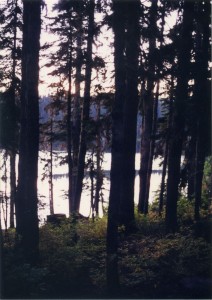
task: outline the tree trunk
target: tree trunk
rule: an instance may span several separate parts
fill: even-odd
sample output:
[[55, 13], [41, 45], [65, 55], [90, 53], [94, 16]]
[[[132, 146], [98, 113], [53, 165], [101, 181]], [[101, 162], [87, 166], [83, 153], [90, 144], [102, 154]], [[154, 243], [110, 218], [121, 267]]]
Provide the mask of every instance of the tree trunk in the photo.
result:
[[67, 107], [67, 142], [68, 162], [68, 191], [69, 211], [69, 216], [75, 211], [74, 202], [74, 200], [72, 196], [72, 185], [73, 187], [72, 178], [73, 174], [72, 173], [73, 169], [72, 152], [72, 123], [71, 125], [72, 117], [71, 107], [72, 97], [72, 76], [71, 78], [72, 70], [72, 37], [71, 35], [70, 42], [69, 47], [70, 47], [68, 51], [69, 51], [68, 73], [68, 88]]
[[15, 168], [16, 162], [16, 154], [12, 151], [10, 154], [10, 228], [14, 228], [15, 227], [14, 220], [14, 207], [15, 203], [16, 189], [16, 172]]
[[209, 84], [208, 79], [208, 61], [210, 60], [209, 53], [210, 45], [209, 41], [210, 35], [210, 2], [206, 1], [205, 3], [198, 3], [198, 10], [199, 16], [203, 16], [197, 20], [196, 50], [196, 58], [195, 56], [196, 64], [195, 83], [194, 96], [194, 100], [196, 105], [197, 113], [197, 133], [196, 144], [195, 167], [195, 182], [194, 186], [195, 196], [195, 218], [197, 221], [200, 217], [200, 213], [199, 211], [201, 204], [202, 182], [203, 175], [204, 164], [207, 151], [208, 139], [212, 139], [208, 134], [208, 118], [208, 113], [211, 101], [210, 100], [210, 93], [208, 87]]
[[18, 182], [16, 202], [17, 228], [17, 232], [21, 237], [21, 244], [23, 248], [26, 260], [33, 264], [37, 262], [39, 251], [39, 239], [38, 216], [37, 206], [38, 202], [37, 195], [38, 158], [39, 142], [39, 115], [38, 94], [39, 72], [39, 53], [40, 45], [39, 41], [40, 37], [41, 24], [40, 11], [41, 1], [35, 1], [23, 0], [23, 19], [24, 23], [23, 28], [22, 69], [21, 103], [21, 128], [20, 135], [19, 158], [19, 167]]
[[173, 103], [174, 85], [174, 79], [172, 75], [171, 84], [169, 109], [169, 113], [167, 127], [168, 132], [167, 133], [165, 144], [164, 157], [162, 173], [161, 184], [159, 199], [159, 215], [161, 215], [163, 209], [164, 203], [164, 198], [165, 184], [165, 180], [167, 171], [168, 157], [169, 149], [170, 131], [172, 130], [173, 112]]
[[143, 118], [144, 118], [141, 136], [141, 154], [140, 173], [139, 171], [140, 179], [140, 188], [139, 195], [138, 208], [139, 212], [146, 214], [148, 213], [148, 200], [149, 186], [150, 182], [149, 181], [150, 177], [148, 174], [151, 162], [150, 156], [151, 146], [151, 140], [153, 121], [153, 119], [154, 93], [153, 95], [155, 76], [155, 67], [156, 69], [155, 60], [156, 38], [155, 34], [157, 31], [157, 8], [158, 6], [157, 1], [152, 1], [150, 12], [150, 21], [151, 29], [149, 41], [149, 51], [148, 58], [149, 64], [147, 84], [147, 89], [146, 94], [144, 100], [144, 114]]
[[134, 190], [135, 168], [136, 139], [137, 127], [138, 101], [138, 66], [139, 46], [140, 38], [139, 27], [140, 5], [139, 1], [133, 1], [133, 3], [127, 3], [127, 19], [126, 48], [126, 94], [123, 113], [123, 123], [124, 137], [123, 151], [122, 174], [122, 190], [119, 216], [119, 223], [125, 225], [127, 230], [134, 226]]
[[113, 3], [113, 9], [114, 13], [113, 18], [114, 44], [114, 53], [115, 75], [115, 96], [112, 113], [112, 131], [111, 162], [110, 183], [111, 181], [110, 189], [108, 213], [108, 217], [106, 249], [107, 253], [106, 270], [108, 290], [112, 292], [117, 290], [119, 286], [118, 261], [118, 225], [119, 207], [121, 199], [122, 176], [123, 154], [123, 110], [126, 86], [125, 85], [125, 67], [124, 58], [125, 36], [125, 26], [124, 28], [125, 21], [124, 3], [114, 0]]
[[166, 212], [166, 228], [167, 232], [175, 232], [177, 228], [177, 208], [178, 192], [178, 188], [180, 177], [180, 171], [182, 148], [184, 136], [185, 115], [185, 111], [186, 101], [188, 97], [188, 84], [190, 69], [190, 64], [191, 54], [190, 54], [192, 42], [192, 36], [191, 36], [193, 25], [193, 16], [194, 2], [186, 0], [184, 3], [183, 19], [182, 28], [181, 39], [182, 39], [179, 50], [178, 61], [178, 74], [176, 92], [176, 98], [175, 100], [172, 133], [171, 135], [169, 148], [168, 169], [167, 191]]
[[[153, 117], [152, 130], [150, 142], [150, 149], [148, 166], [147, 175], [146, 185], [145, 202], [145, 213], [148, 213], [149, 199], [149, 195], [151, 179], [153, 161], [155, 148], [156, 138], [157, 129], [158, 109], [159, 94], [160, 88], [160, 71], [162, 68], [162, 62], [160, 61], [156, 64], [155, 62], [155, 65], [157, 65], [156, 77], [157, 75], [156, 89], [156, 93], [154, 98], [153, 99]], [[162, 47], [164, 39], [165, 14], [166, 6], [164, 2], [161, 19], [160, 46], [161, 47]], [[156, 31], [157, 22], [156, 18], [157, 10], [157, 1], [152, 9], [153, 19], [152, 18], [153, 25]], [[166, 170], [165, 168], [164, 178], [165, 181]], [[155, 46], [155, 44], [152, 45]]]
[[50, 125], [50, 165], [49, 182], [49, 195], [50, 211], [50, 215], [53, 215], [54, 213], [54, 206], [53, 189], [53, 120], [51, 116]]
[[[193, 199], [194, 199], [195, 191], [195, 155], [196, 137], [196, 133], [193, 133], [192, 136], [190, 143], [189, 141], [188, 158], [188, 183], [187, 196], [190, 201]], [[196, 124], [194, 126], [196, 131], [196, 128], [197, 130]]]
[[97, 146], [96, 155], [96, 184], [95, 195], [95, 199], [94, 204], [95, 202], [95, 207], [96, 217], [100, 216], [99, 215], [99, 210], [100, 192], [101, 188], [103, 181], [102, 183], [103, 177], [102, 179], [101, 164], [101, 128], [99, 123], [100, 121], [100, 104], [101, 106], [100, 100], [97, 104], [97, 120], [98, 127], [96, 137], [96, 148]]
[[[81, 97], [80, 96], [81, 81], [82, 57], [82, 36], [81, 38], [82, 32], [82, 18], [79, 12], [79, 32], [76, 39], [77, 44], [76, 65], [75, 89], [75, 94], [73, 106], [73, 121], [72, 132], [73, 154], [73, 160], [72, 181], [72, 199], [74, 199], [76, 192], [77, 171], [78, 157], [79, 153], [80, 133], [81, 122], [80, 117], [81, 116], [80, 101]], [[81, 3], [80, 1], [79, 4]]]
[[15, 0], [14, 3], [15, 8], [14, 11], [14, 29], [13, 36], [12, 63], [12, 71], [11, 92], [11, 102], [12, 116], [13, 118], [12, 123], [13, 127], [11, 139], [10, 160], [10, 191], [11, 189], [10, 196], [10, 227], [14, 229], [14, 209], [16, 193], [16, 158], [17, 144], [16, 146], [17, 138], [17, 127], [16, 106], [16, 74], [17, 58], [16, 59], [17, 46], [17, 0]]
[[74, 199], [74, 211], [79, 212], [81, 196], [82, 191], [84, 174], [85, 164], [85, 160], [87, 145], [86, 136], [88, 128], [89, 117], [90, 105], [90, 89], [91, 85], [92, 63], [92, 48], [94, 29], [94, 14], [95, 2], [94, 0], [90, 0], [89, 6], [88, 21], [88, 26], [87, 49], [87, 54], [85, 76], [85, 83], [84, 98], [83, 105], [81, 122], [80, 143], [78, 161], [77, 179], [76, 184], [76, 191]]
[[200, 136], [200, 133], [198, 133], [198, 137], [196, 145], [196, 150], [195, 169], [195, 180], [194, 184], [195, 198], [195, 211], [194, 216], [196, 221], [198, 221], [200, 218], [200, 209], [201, 203], [202, 185], [203, 173], [204, 169], [205, 155], [205, 151], [204, 144], [202, 145], [203, 140], [202, 139]]
[[145, 204], [144, 213], [146, 214], [148, 213], [149, 203], [149, 194], [151, 177], [153, 160], [155, 148], [156, 135], [157, 121], [158, 102], [159, 94], [159, 92], [160, 84], [158, 79], [157, 86], [156, 95], [153, 104], [153, 111], [152, 130], [150, 140], [150, 148], [148, 165], [146, 183], [146, 187], [145, 198], [144, 200]]

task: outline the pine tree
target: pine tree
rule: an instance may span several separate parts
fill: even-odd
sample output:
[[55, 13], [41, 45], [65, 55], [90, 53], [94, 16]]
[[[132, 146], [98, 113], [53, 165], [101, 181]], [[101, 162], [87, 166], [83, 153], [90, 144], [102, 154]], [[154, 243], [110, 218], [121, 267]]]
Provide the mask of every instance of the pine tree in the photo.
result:
[[[1, 85], [5, 90], [2, 96], [2, 116], [1, 120], [2, 124], [1, 142], [8, 153], [10, 157], [10, 227], [14, 227], [14, 205], [16, 190], [16, 173], [15, 169], [18, 138], [19, 131], [18, 126], [19, 119], [18, 112], [18, 108], [20, 99], [20, 70], [21, 48], [20, 41], [22, 26], [22, 9], [20, 1], [16, 0], [9, 0], [6, 5], [1, 11], [1, 29], [2, 35], [0, 38], [1, 47], [3, 52], [1, 68], [3, 76], [2, 75]], [[6, 118], [6, 123], [2, 121]], [[5, 137], [3, 132], [7, 135]]]
[[169, 146], [168, 169], [167, 189], [166, 212], [166, 227], [167, 231], [176, 231], [177, 227], [177, 211], [178, 189], [180, 178], [180, 173], [181, 159], [182, 149], [184, 137], [185, 123], [185, 119], [186, 103], [188, 100], [188, 85], [190, 69], [191, 52], [192, 42], [193, 16], [194, 4], [190, 1], [184, 1], [183, 10], [183, 18], [181, 28], [180, 40], [178, 40], [179, 45], [178, 52], [178, 64], [177, 77], [176, 96], [174, 104], [173, 124], [172, 124], [170, 141]]
[[[110, 176], [111, 182], [108, 213], [107, 240], [107, 281], [108, 287], [112, 292], [116, 291], [119, 285], [118, 266], [118, 224], [123, 223], [128, 230], [134, 217], [134, 182], [135, 170], [136, 126], [138, 99], [137, 89], [138, 75], [138, 63], [139, 29], [140, 5], [139, 1], [127, 2], [122, 2], [114, 0], [113, 3], [113, 17], [114, 47], [115, 51], [114, 55], [115, 71], [115, 96], [112, 114], [112, 146], [111, 150], [112, 154], [111, 172]], [[129, 175], [128, 187], [125, 187], [127, 178]]]
[[41, 20], [41, 1], [35, 1], [23, 0], [23, 37], [22, 60], [22, 72], [21, 95], [21, 124], [20, 139], [19, 154], [18, 183], [16, 199], [16, 210], [17, 232], [21, 237], [21, 244], [23, 248], [26, 260], [32, 263], [36, 263], [38, 256], [39, 237], [38, 218], [37, 206], [38, 202], [37, 195], [38, 156], [39, 144], [39, 115], [38, 94], [39, 72], [39, 59]]

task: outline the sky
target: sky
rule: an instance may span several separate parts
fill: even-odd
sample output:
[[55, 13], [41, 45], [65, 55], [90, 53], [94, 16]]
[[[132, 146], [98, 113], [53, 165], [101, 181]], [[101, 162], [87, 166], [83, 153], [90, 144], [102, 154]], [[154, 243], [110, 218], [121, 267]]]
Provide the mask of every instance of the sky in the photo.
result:
[[[100, 43], [96, 42], [97, 46], [93, 45], [93, 50], [98, 53], [98, 55], [102, 57], [106, 62], [107, 76], [112, 79], [113, 65], [113, 49], [110, 48], [110, 44], [113, 39], [112, 30], [107, 31], [105, 26], [102, 29], [102, 36], [98, 38]], [[52, 90], [48, 86], [51, 82], [55, 82], [59, 79], [55, 78], [51, 78], [48, 74], [52, 69], [44, 67], [46, 60], [41, 57], [40, 60], [40, 80], [45, 82], [39, 85], [39, 90], [40, 96], [51, 94]], [[41, 46], [47, 42], [53, 42], [56, 38], [47, 28], [48, 32], [46, 30], [45, 21], [41, 33]], [[45, 14], [49, 17], [55, 15], [55, 14], [52, 10], [53, 5], [59, 1], [57, 0], [45, 0], [46, 6], [42, 12], [43, 19], [45, 19]], [[177, 14], [175, 11], [170, 17], [166, 18], [165, 30], [169, 30], [172, 26], [173, 27], [176, 21]], [[111, 79], [106, 83], [104, 85], [107, 91], [113, 84], [113, 80]], [[148, 5], [148, 1], [142, 1], [143, 4]], [[93, 73], [93, 77], [97, 75]], [[54, 66], [51, 67], [54, 69]]]

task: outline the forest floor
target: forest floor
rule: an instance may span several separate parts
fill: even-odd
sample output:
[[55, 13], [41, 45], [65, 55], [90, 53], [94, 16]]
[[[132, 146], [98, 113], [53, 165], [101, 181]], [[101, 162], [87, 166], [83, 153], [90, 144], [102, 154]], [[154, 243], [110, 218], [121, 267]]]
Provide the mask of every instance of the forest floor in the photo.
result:
[[182, 218], [179, 227], [179, 231], [175, 234], [165, 234], [164, 225], [164, 219], [159, 218], [154, 212], [147, 217], [136, 215], [137, 232], [126, 236], [123, 226], [119, 228], [119, 261], [120, 287], [115, 294], [106, 290], [106, 225], [107, 221], [106, 217], [95, 221], [85, 220], [79, 221], [75, 226], [69, 218], [58, 226], [47, 224], [40, 228], [40, 262], [35, 268], [24, 262], [22, 256], [14, 246], [14, 230], [9, 230], [4, 239], [2, 278], [4, 285], [3, 299], [71, 299], [75, 298], [94, 299], [112, 298], [127, 299], [210, 299], [212, 295], [211, 242], [211, 218], [206, 216], [200, 221], [196, 223], [188, 217]]

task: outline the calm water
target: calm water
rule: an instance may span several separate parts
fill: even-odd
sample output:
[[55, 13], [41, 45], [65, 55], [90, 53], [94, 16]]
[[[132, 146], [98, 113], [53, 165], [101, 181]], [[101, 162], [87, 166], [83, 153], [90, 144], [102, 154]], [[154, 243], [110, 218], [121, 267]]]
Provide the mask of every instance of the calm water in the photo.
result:
[[[66, 157], [66, 153], [62, 152], [54, 153], [53, 160], [53, 185], [54, 207], [54, 213], [65, 213], [68, 217], [68, 200], [67, 196], [68, 186], [68, 168], [67, 164], [60, 164], [60, 159], [57, 159], [58, 155], [62, 158]], [[39, 217], [41, 225], [46, 220], [46, 216], [50, 213], [49, 210], [49, 183], [48, 176], [44, 177], [45, 169], [46, 162], [43, 160], [51, 158], [48, 152], [40, 152], [38, 175], [38, 188], [39, 202], [43, 204], [39, 206]], [[103, 205], [107, 206], [109, 194], [110, 183], [109, 179], [111, 160], [111, 154], [107, 152], [104, 156], [104, 160], [102, 164], [102, 167], [105, 173], [102, 193], [105, 204]], [[84, 181], [84, 187], [81, 200], [80, 213], [88, 217], [90, 213], [90, 204], [91, 198], [89, 188], [90, 184], [90, 180], [87, 175]], [[160, 172], [161, 168], [159, 165], [161, 161], [160, 159], [156, 159], [153, 164], [153, 173], [151, 178], [150, 193], [150, 202], [154, 199], [155, 193], [159, 188], [161, 177]], [[4, 174], [4, 166], [0, 171], [0, 191], [4, 193], [6, 189], [7, 196], [9, 196], [9, 173], [7, 173], [8, 180], [6, 184], [2, 181], [2, 177]], [[139, 177], [140, 176], [136, 175], [135, 182], [135, 203], [137, 204], [138, 200], [139, 188]], [[3, 214], [5, 213], [5, 205], [1, 203], [1, 221], [3, 229], [5, 225]], [[136, 154], [136, 171], [140, 170], [139, 169], [140, 161], [140, 154]], [[1, 165], [3, 162], [3, 157], [1, 152], [0, 157]], [[100, 205], [100, 214], [102, 214], [102, 205]], [[7, 163], [7, 167], [9, 170], [9, 160]], [[48, 175], [48, 168], [46, 168], [47, 173]]]

